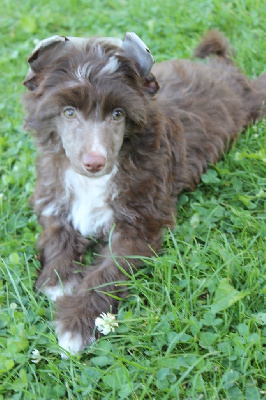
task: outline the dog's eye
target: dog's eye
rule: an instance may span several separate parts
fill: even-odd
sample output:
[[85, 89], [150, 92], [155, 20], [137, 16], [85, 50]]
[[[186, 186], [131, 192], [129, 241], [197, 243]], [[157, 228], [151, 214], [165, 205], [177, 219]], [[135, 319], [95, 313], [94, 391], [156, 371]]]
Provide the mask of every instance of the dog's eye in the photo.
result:
[[69, 119], [73, 119], [76, 118], [76, 113], [75, 109], [71, 107], [68, 107], [64, 109], [63, 113], [65, 117]]
[[125, 114], [123, 110], [118, 108], [119, 109], [115, 109], [112, 114], [112, 116], [113, 120], [118, 121], [124, 118]]

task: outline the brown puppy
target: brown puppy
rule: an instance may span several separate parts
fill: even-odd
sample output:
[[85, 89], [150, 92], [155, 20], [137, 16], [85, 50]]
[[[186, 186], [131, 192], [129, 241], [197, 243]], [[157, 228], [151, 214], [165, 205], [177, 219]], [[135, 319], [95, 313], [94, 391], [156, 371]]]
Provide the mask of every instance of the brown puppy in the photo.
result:
[[[86, 39], [54, 37], [42, 41], [29, 59], [30, 69], [24, 83], [30, 91], [23, 97], [27, 112], [26, 125], [29, 130], [34, 130], [38, 149], [38, 178], [32, 204], [44, 229], [39, 241], [40, 256], [42, 269], [35, 286], [57, 302], [56, 328], [61, 346], [74, 354], [94, 341], [95, 318], [102, 313], [117, 309], [116, 297], [123, 296], [122, 287], [118, 283], [141, 265], [141, 257], [152, 255], [152, 249], [158, 251], [162, 243], [162, 227], [172, 227], [177, 197], [183, 190], [194, 190], [208, 164], [217, 162], [230, 144], [244, 128], [265, 113], [264, 103], [266, 99], [266, 75], [252, 82], [235, 67], [231, 59], [233, 52], [227, 40], [218, 31], [210, 31], [194, 52], [197, 57], [206, 57], [206, 62], [180, 61], [165, 61], [152, 68], [153, 58], [143, 42], [134, 34], [127, 34], [124, 40], [106, 38], [100, 39]], [[102, 240], [105, 244], [92, 266], [86, 268], [79, 265], [83, 255], [92, 242], [90, 237]]]

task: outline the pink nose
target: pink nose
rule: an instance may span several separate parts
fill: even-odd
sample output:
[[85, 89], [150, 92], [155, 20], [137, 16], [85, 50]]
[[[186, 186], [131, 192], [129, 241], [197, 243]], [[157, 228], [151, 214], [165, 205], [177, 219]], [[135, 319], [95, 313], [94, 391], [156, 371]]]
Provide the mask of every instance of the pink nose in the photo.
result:
[[87, 171], [92, 172], [96, 172], [100, 171], [104, 167], [106, 163], [106, 159], [102, 154], [92, 153], [85, 153], [82, 158], [82, 160], [83, 164]]

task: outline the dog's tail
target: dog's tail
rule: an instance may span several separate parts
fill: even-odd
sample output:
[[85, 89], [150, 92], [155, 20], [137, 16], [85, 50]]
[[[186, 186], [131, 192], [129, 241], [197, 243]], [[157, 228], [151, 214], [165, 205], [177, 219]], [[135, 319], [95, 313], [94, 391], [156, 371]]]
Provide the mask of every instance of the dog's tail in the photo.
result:
[[[246, 77], [235, 69], [233, 75], [228, 69], [229, 73], [226, 77], [232, 88], [235, 88], [242, 99], [247, 112], [247, 124], [253, 123], [253, 122], [266, 116], [266, 74], [261, 75], [261, 76], [253, 81], [251, 81]], [[220, 32], [216, 30], [211, 30], [204, 36], [203, 36], [201, 41], [195, 49], [193, 55], [199, 58], [206, 58], [212, 55], [214, 55], [222, 61], [221, 65], [224, 70], [225, 64], [232, 66], [234, 63], [235, 52], [228, 39]]]
[[235, 52], [229, 41], [222, 33], [217, 30], [211, 30], [204, 36], [203, 36], [201, 41], [195, 49], [194, 48], [193, 56], [199, 58], [205, 58], [211, 55], [215, 55], [229, 60], [235, 57]]

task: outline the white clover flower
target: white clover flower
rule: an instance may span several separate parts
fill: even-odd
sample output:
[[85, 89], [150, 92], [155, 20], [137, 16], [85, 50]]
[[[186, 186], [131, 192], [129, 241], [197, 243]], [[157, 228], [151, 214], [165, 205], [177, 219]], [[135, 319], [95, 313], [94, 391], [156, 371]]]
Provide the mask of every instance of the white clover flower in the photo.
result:
[[100, 316], [95, 319], [95, 325], [100, 332], [104, 335], [106, 335], [112, 331], [113, 332], [115, 331], [115, 327], [118, 327], [118, 323], [116, 321], [115, 323], [116, 319], [115, 315], [114, 315], [110, 313], [101, 313]]
[[15, 303], [11, 303], [10, 306], [11, 309], [14, 310], [17, 308], [17, 304]]
[[35, 348], [32, 352], [32, 356], [31, 361], [36, 364], [40, 362], [41, 361], [41, 357], [40, 352], [36, 349]]

